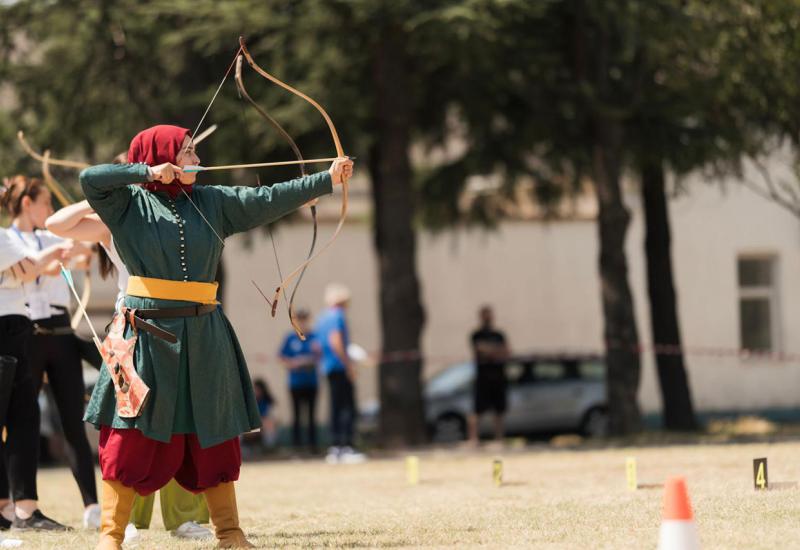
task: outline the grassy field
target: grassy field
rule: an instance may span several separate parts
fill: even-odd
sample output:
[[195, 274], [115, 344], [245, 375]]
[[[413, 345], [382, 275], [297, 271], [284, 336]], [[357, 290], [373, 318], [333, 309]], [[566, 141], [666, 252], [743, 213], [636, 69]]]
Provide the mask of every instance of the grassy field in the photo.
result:
[[[687, 477], [703, 548], [789, 548], [800, 545], [800, 488], [756, 493], [753, 488], [752, 458], [769, 457], [769, 481], [800, 481], [800, 442], [777, 443], [717, 444], [631, 448], [559, 450], [546, 445], [488, 451], [432, 451], [419, 454], [421, 483], [416, 487], [406, 484], [404, 457], [374, 459], [363, 465], [327, 465], [316, 460], [246, 463], [238, 487], [242, 526], [258, 547], [340, 547], [369, 548], [394, 547], [589, 548], [655, 548], [660, 521], [661, 489], [626, 490], [625, 457], [636, 456], [640, 483], [657, 483], [674, 474]], [[78, 492], [67, 469], [51, 469], [40, 472], [40, 493], [45, 512], [74, 526], [80, 525], [81, 510]], [[92, 548], [97, 534], [78, 530], [66, 535], [19, 534], [27, 548]], [[208, 548], [212, 545], [175, 541], [162, 529], [157, 501], [153, 527], [141, 535], [137, 548], [156, 549]], [[492, 481], [492, 460], [496, 455], [504, 460], [504, 485], [497, 488]]]

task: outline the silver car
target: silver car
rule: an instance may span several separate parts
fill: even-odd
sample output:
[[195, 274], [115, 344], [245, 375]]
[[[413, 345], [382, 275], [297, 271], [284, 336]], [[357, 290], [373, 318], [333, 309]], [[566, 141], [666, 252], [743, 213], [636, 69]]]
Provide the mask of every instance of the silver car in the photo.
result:
[[[604, 436], [607, 431], [607, 415], [605, 381], [605, 365], [601, 356], [515, 356], [504, 366], [508, 382], [505, 424], [507, 433], [520, 435], [538, 432], [578, 432], [591, 437]], [[465, 438], [467, 416], [474, 411], [474, 393], [475, 367], [473, 363], [462, 363], [447, 368], [430, 379], [425, 388], [426, 421], [431, 429], [433, 441], [453, 441]], [[492, 434], [493, 419], [491, 413], [482, 416], [479, 429], [482, 436]]]

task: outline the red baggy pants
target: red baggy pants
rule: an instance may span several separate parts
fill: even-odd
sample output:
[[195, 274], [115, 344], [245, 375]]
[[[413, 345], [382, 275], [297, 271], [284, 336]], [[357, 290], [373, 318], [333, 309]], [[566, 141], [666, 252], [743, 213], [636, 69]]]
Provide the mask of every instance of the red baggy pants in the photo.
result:
[[241, 463], [240, 439], [234, 438], [206, 449], [202, 449], [195, 434], [174, 434], [168, 444], [148, 438], [136, 429], [118, 429], [102, 426], [99, 444], [99, 460], [103, 480], [117, 481], [136, 490], [138, 494], [145, 496], [161, 488], [173, 478], [184, 488], [194, 493], [198, 493], [224, 482], [230, 482], [238, 480]]

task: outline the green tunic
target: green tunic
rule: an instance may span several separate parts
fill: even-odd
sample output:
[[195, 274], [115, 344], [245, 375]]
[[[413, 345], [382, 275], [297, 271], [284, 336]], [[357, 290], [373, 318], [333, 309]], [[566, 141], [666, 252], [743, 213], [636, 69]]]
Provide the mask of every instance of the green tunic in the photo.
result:
[[[179, 342], [172, 344], [139, 330], [134, 359], [138, 374], [151, 389], [150, 396], [141, 416], [132, 420], [116, 416], [114, 388], [107, 370], [103, 368], [83, 418], [97, 427], [136, 428], [152, 439], [168, 442], [173, 434], [196, 433], [203, 448], [215, 445], [261, 426], [250, 379], [243, 354], [232, 327], [220, 307], [212, 313], [196, 317], [154, 320], [150, 322], [176, 335]], [[93, 166], [83, 171], [79, 179], [88, 201], [111, 231], [117, 249], [131, 275], [182, 281], [187, 274], [190, 281], [213, 282], [223, 246], [191, 203], [181, 194], [173, 201], [167, 194], [150, 192], [135, 184], [147, 181], [147, 167], [143, 164]], [[331, 178], [327, 172], [320, 173], [267, 187], [195, 186], [191, 198], [222, 239], [273, 221], [317, 197], [332, 192]], [[125, 296], [125, 305], [134, 308], [165, 308], [187, 306], [188, 302]], [[185, 221], [181, 228], [174, 212]]]

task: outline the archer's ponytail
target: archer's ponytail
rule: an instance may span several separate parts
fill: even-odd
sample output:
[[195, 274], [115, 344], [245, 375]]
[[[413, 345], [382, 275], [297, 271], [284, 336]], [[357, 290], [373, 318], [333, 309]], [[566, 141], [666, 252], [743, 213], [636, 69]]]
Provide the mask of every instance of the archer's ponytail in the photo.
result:
[[98, 254], [99, 268], [99, 272], [102, 279], [107, 279], [109, 275], [111, 275], [116, 272], [116, 268], [110, 258], [104, 247], [98, 244], [96, 248]]

